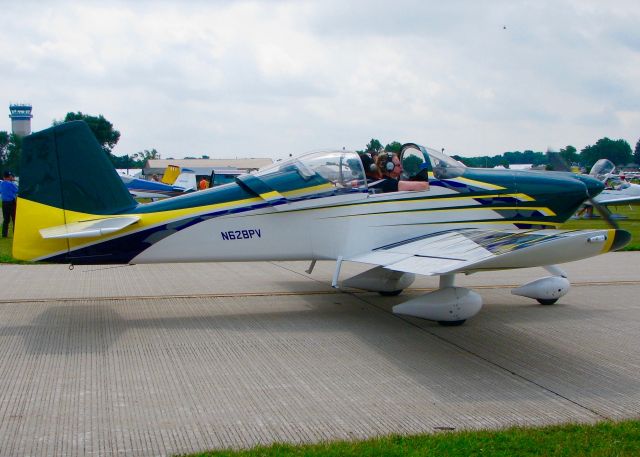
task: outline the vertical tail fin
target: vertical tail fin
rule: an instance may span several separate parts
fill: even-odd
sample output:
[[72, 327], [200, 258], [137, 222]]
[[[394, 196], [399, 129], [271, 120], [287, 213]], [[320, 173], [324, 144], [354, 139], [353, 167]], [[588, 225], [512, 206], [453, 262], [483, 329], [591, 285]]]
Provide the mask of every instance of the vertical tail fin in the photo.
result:
[[183, 169], [179, 176], [176, 179], [173, 184], [173, 186], [186, 190], [186, 191], [191, 190], [196, 190], [197, 188], [196, 175], [192, 170], [188, 169]]
[[161, 179], [161, 182], [169, 185], [173, 185], [175, 181], [180, 174], [181, 170], [179, 166], [172, 165], [168, 165], [166, 168], [164, 173]]
[[80, 220], [84, 217], [94, 215], [112, 215], [121, 213], [136, 206], [135, 202], [86, 123], [82, 121], [75, 121], [56, 126], [25, 137], [22, 151], [15, 235], [13, 246], [13, 257], [25, 260], [33, 260], [68, 251], [68, 239], [45, 240], [40, 236], [39, 229], [62, 225]]

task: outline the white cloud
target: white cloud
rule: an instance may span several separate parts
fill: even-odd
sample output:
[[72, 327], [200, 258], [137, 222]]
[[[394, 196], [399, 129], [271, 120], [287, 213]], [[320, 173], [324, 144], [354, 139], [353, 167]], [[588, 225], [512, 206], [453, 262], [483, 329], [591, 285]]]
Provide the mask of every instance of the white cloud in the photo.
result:
[[25, 15], [25, 4], [3, 3], [0, 24], [0, 82], [4, 103], [23, 101], [34, 103], [33, 129], [45, 128], [71, 110], [104, 115], [123, 133], [116, 154], [156, 148], [166, 157], [205, 154], [213, 156], [280, 156], [327, 146], [362, 148], [373, 136], [383, 141], [416, 141], [462, 155], [495, 154], [514, 149], [545, 149], [548, 144], [584, 146], [603, 136], [623, 138], [635, 145], [638, 136], [640, 57], [640, 5], [630, 1], [601, 2], [595, 1], [439, 2], [398, 1], [394, 2], [173, 2], [59, 3], [45, 7], [34, 1]]

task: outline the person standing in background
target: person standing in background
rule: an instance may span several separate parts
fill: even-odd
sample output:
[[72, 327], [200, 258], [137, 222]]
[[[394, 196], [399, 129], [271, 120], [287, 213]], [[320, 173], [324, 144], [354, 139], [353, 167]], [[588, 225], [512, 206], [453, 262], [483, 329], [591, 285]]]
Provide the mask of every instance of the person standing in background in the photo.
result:
[[15, 232], [16, 198], [17, 200], [18, 187], [15, 182], [15, 176], [10, 172], [6, 170], [3, 174], [3, 179], [0, 185], [0, 191], [2, 202], [2, 213], [3, 217], [2, 232], [2, 237], [4, 238], [8, 237], [8, 230], [10, 221], [13, 221], [13, 227]]

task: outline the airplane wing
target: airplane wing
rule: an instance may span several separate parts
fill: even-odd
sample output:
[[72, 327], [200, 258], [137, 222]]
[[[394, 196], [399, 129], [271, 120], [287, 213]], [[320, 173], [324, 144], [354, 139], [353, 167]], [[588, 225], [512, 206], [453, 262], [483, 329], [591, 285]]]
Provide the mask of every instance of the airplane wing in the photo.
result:
[[608, 229], [602, 230], [510, 230], [454, 229], [405, 240], [377, 248], [368, 253], [344, 258], [344, 260], [380, 265], [387, 269], [424, 275], [440, 275], [454, 273], [542, 266], [582, 259], [619, 248], [627, 243], [631, 235], [623, 230]]
[[[640, 204], [640, 195], [633, 196], [619, 196], [617, 197], [613, 196], [601, 199], [596, 199], [597, 203], [601, 205], [607, 206], [611, 205], [612, 206], [628, 204]], [[586, 205], [590, 206], [588, 202], [585, 202]]]

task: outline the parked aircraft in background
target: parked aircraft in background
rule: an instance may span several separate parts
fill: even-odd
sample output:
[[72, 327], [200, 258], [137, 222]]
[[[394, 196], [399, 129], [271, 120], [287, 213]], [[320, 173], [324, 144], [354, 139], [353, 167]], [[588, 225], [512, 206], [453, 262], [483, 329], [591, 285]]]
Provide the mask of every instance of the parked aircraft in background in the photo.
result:
[[640, 203], [640, 185], [630, 183], [623, 173], [614, 174], [615, 166], [612, 162], [607, 159], [601, 159], [595, 163], [590, 172], [590, 175], [601, 181], [605, 184], [605, 189], [597, 196], [593, 199], [598, 203], [607, 206], [614, 206], [622, 204], [636, 204]]
[[194, 172], [184, 168], [177, 176], [177, 178], [170, 184], [159, 181], [136, 178], [120, 175], [120, 177], [130, 194], [136, 198], [143, 198], [160, 199], [179, 195], [196, 190], [196, 177]]
[[[169, 165], [167, 168], [160, 181], [136, 178], [120, 174], [122, 180], [129, 191], [136, 198], [150, 198], [153, 200], [177, 196], [187, 192], [195, 191], [197, 187], [196, 183], [198, 178], [193, 170], [185, 168], [180, 171], [180, 167]], [[213, 187], [234, 182], [236, 177], [245, 173], [244, 171], [233, 168], [214, 168], [211, 173], [208, 180], [210, 187]]]
[[[583, 217], [589, 219], [603, 215], [607, 218], [623, 219], [628, 216], [611, 214], [610, 207], [623, 205], [640, 204], [640, 185], [631, 183], [626, 178], [625, 174], [614, 174], [615, 166], [612, 162], [607, 159], [601, 159], [595, 163], [590, 172], [590, 176], [602, 182], [604, 186], [604, 190], [590, 201], [586, 201], [573, 218], [579, 219]], [[599, 215], [594, 215], [594, 203], [600, 207]]]
[[511, 291], [550, 305], [568, 292], [570, 285], [565, 273], [554, 264], [586, 258], [621, 248], [629, 242], [630, 234], [623, 230], [555, 230], [555, 226], [567, 220], [585, 200], [596, 196], [605, 186], [593, 177], [573, 174], [467, 168], [437, 151], [413, 143], [405, 144], [400, 154], [406, 180], [428, 180], [428, 190], [372, 193], [368, 187], [362, 163], [357, 153], [342, 150], [308, 154], [277, 163], [258, 172], [238, 176], [233, 183], [151, 203], [138, 205], [123, 185], [86, 124], [78, 121], [62, 124], [24, 138], [22, 172], [13, 253], [17, 259], [76, 264], [126, 264], [176, 262], [311, 260], [310, 274], [316, 260], [334, 260], [336, 264], [332, 285], [337, 288], [343, 260], [373, 265], [370, 270], [342, 282], [342, 287], [354, 287], [395, 296], [412, 283], [416, 274], [440, 276], [440, 289], [393, 306], [394, 312], [433, 320], [445, 325], [459, 325], [482, 309], [482, 298], [475, 291], [454, 285], [455, 274], [543, 266], [552, 274]]

